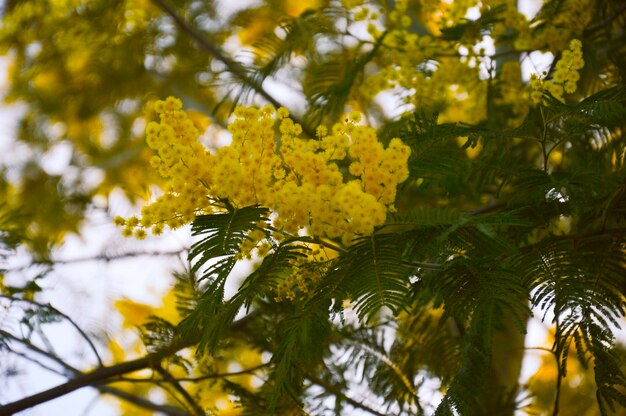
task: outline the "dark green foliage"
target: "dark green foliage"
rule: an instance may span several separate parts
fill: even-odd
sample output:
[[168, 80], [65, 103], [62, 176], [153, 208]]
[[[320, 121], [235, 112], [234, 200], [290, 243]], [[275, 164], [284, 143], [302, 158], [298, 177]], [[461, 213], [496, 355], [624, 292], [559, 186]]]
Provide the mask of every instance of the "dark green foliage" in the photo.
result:
[[[257, 228], [257, 223], [265, 219], [268, 213], [268, 209], [256, 207], [246, 207], [238, 209], [228, 205], [228, 211], [224, 213], [199, 216], [192, 225], [192, 235], [203, 237], [192, 246], [189, 255], [189, 260], [193, 262], [192, 273], [201, 272], [201, 281], [206, 280], [203, 292], [194, 311], [189, 315], [181, 325], [182, 333], [192, 333], [204, 327], [208, 317], [213, 317], [218, 314], [223, 303], [225, 285], [228, 277], [237, 261], [240, 247], [249, 232]], [[211, 341], [208, 331], [203, 331], [199, 347], [201, 351], [209, 344], [214, 346], [215, 341]], [[237, 311], [232, 312], [231, 322]]]
[[197, 274], [195, 273], [190, 268], [181, 272], [175, 272], [174, 275], [175, 281], [174, 290], [176, 297], [176, 308], [181, 317], [186, 317], [192, 313], [197, 306], [198, 300], [201, 298], [203, 290], [203, 286], [199, 281]]
[[281, 395], [287, 393], [298, 403], [300, 402], [301, 384], [307, 370], [315, 372], [327, 350], [331, 327], [328, 317], [329, 303], [318, 302], [314, 304], [306, 304], [295, 310], [291, 316], [287, 317], [279, 324], [276, 341], [277, 347], [272, 359], [274, 369], [271, 376], [275, 386], [271, 396], [269, 410], [273, 412]]
[[[249, 232], [256, 228], [256, 223], [265, 219], [269, 211], [265, 208], [251, 207], [246, 207], [239, 209], [229, 206], [227, 212], [223, 213], [198, 216], [192, 224], [192, 236], [204, 236], [201, 240], [193, 245], [189, 254], [189, 259], [193, 264], [192, 271], [196, 272], [206, 265], [208, 269], [203, 272], [202, 279], [209, 279], [213, 281], [225, 280], [236, 261], [235, 255], [239, 252], [241, 244]], [[217, 265], [208, 265], [209, 260], [222, 259], [223, 263]]]
[[402, 240], [396, 234], [374, 234], [374, 235], [357, 240], [339, 259], [328, 273], [320, 285], [316, 298], [330, 294], [339, 302], [345, 299], [350, 299], [359, 318], [366, 321], [374, 316], [383, 308], [389, 308], [395, 315], [402, 309], [408, 289], [409, 277], [412, 268], [402, 263]]
[[[425, 361], [416, 366], [412, 366], [414, 358], [420, 354], [412, 354], [421, 348], [421, 343], [403, 342], [400, 333], [402, 327], [394, 328], [387, 320], [376, 323], [369, 327], [348, 327], [341, 330], [342, 340], [340, 344], [343, 350], [345, 365], [335, 365], [334, 373], [340, 376], [351, 368], [358, 368], [360, 372], [359, 376], [362, 381], [366, 381], [370, 390], [378, 396], [385, 399], [385, 413], [402, 414], [424, 414], [417, 392], [423, 379], [415, 382], [415, 375], [427, 365]], [[391, 348], [388, 347], [391, 336], [395, 338]], [[410, 315], [406, 314], [405, 319], [411, 319]], [[405, 354], [410, 348], [411, 354]], [[398, 331], [393, 335], [394, 330]]]
[[614, 353], [615, 343], [612, 330], [621, 326], [626, 312], [624, 293], [626, 286], [626, 270], [624, 266], [624, 252], [626, 241], [624, 234], [598, 233], [577, 238], [552, 238], [528, 248], [520, 255], [517, 266], [532, 292], [532, 303], [547, 313], [552, 307], [557, 330], [554, 349], [559, 362], [559, 377], [566, 377], [566, 366], [571, 346], [575, 345], [579, 358], [583, 364], [592, 359], [594, 366], [598, 401], [602, 414], [609, 414], [608, 409], [614, 409], [615, 403], [626, 404], [623, 388], [626, 384], [626, 380], [620, 367], [621, 359]]
[[141, 339], [148, 351], [153, 353], [168, 347], [168, 346], [172, 344], [176, 331], [175, 326], [171, 323], [164, 319], [152, 316], [149, 322], [142, 327]]

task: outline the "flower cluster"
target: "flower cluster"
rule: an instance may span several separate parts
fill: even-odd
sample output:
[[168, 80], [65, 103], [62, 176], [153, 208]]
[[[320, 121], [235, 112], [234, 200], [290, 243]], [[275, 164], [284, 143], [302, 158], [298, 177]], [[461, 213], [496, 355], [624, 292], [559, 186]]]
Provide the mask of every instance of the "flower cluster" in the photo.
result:
[[329, 261], [337, 255], [336, 251], [314, 244], [302, 244], [302, 251], [304, 255], [293, 262], [293, 268], [290, 274], [280, 281], [275, 288], [275, 295], [274, 300], [278, 302], [285, 301], [294, 301], [299, 294], [305, 295], [309, 292], [311, 288], [318, 284], [322, 277], [328, 270]]
[[[235, 111], [235, 119], [228, 127], [233, 141], [213, 154], [197, 141], [199, 132], [183, 110], [181, 101], [172, 97], [156, 103], [155, 108], [160, 117], [160, 123], [150, 122], [146, 129], [146, 141], [157, 153], [150, 162], [168, 182], [163, 195], [142, 209], [142, 217], [116, 218], [116, 224], [124, 226], [123, 235], [144, 238], [148, 227], [157, 235], [166, 227], [176, 228], [192, 221], [196, 215], [222, 210], [224, 200], [235, 206], [261, 205], [271, 209], [278, 215], [273, 220], [274, 238], [280, 238], [281, 234], [297, 235], [303, 228], [316, 237], [341, 238], [345, 245], [357, 236], [371, 234], [376, 226], [384, 224], [387, 212], [393, 209], [397, 185], [407, 179], [410, 149], [399, 139], [392, 139], [386, 149], [378, 140], [373, 128], [358, 124], [362, 114], [353, 111], [342, 123], [335, 124], [330, 132], [323, 126], [318, 129], [318, 139], [301, 139], [302, 127], [291, 120], [286, 109], [274, 110], [270, 105], [261, 109], [238, 107]], [[244, 250], [248, 253], [265, 238], [258, 234]], [[349, 172], [342, 171], [338, 161], [350, 161]], [[275, 131], [276, 124], [280, 133], [278, 138]]]
[[[591, 12], [594, 8], [593, 4], [595, 0], [562, 0], [558, 8], [558, 13], [549, 13], [535, 17], [532, 21], [528, 21], [524, 16], [517, 12], [509, 12], [518, 14], [517, 19], [519, 23], [514, 27], [518, 34], [517, 38], [514, 43], [517, 50], [533, 50], [556, 51], [565, 49], [571, 39], [579, 35], [584, 31], [592, 17]], [[509, 9], [517, 10], [517, 1], [507, 0]], [[511, 22], [507, 20], [507, 24]]]
[[149, 147], [155, 150], [157, 154], [151, 158], [150, 163], [167, 182], [164, 194], [151, 204], [143, 207], [141, 218], [131, 217], [127, 219], [116, 217], [114, 221], [119, 226], [123, 226], [123, 236], [134, 236], [141, 239], [146, 237], [146, 229], [150, 227], [153, 234], [157, 235], [163, 232], [165, 226], [175, 229], [192, 221], [197, 213], [209, 213], [213, 211], [203, 181], [210, 173], [212, 156], [197, 140], [199, 132], [182, 108], [180, 100], [170, 97], [166, 100], [157, 102], [153, 108], [160, 116], [160, 123], [150, 122], [146, 128], [146, 140]]
[[[370, 13], [369, 17], [383, 15], [386, 35], [381, 43], [386, 52], [376, 57], [377, 72], [366, 74], [358, 88], [358, 99], [367, 104], [381, 91], [394, 91], [409, 108], [445, 108], [449, 121], [478, 122], [485, 117], [486, 83], [479, 78], [478, 57], [470, 47], [467, 56], [458, 56], [458, 45], [427, 34], [419, 35], [412, 28], [413, 22], [407, 0], [396, 1], [393, 9], [385, 14], [380, 10], [375, 13]], [[420, 22], [436, 20], [438, 25], [432, 28], [432, 33], [438, 33], [441, 27], [452, 25], [458, 16], [465, 13], [472, 1], [457, 2], [445, 8], [450, 15], [439, 9], [439, 2], [429, 1], [422, 4], [420, 15], [426, 14], [434, 19], [421, 19]], [[368, 32], [372, 41], [380, 41], [383, 31], [372, 21], [368, 26]], [[355, 16], [362, 17], [362, 9]]]
[[553, 96], [562, 102], [564, 93], [572, 94], [576, 91], [576, 84], [580, 77], [579, 71], [584, 65], [582, 50], [582, 44], [580, 40], [575, 39], [570, 42], [568, 50], [563, 51], [561, 58], [556, 64], [556, 68], [552, 78], [552, 80], [544, 81], [534, 75], [531, 79], [531, 86], [532, 90], [531, 97], [534, 103], [541, 103], [543, 91], [547, 90]]

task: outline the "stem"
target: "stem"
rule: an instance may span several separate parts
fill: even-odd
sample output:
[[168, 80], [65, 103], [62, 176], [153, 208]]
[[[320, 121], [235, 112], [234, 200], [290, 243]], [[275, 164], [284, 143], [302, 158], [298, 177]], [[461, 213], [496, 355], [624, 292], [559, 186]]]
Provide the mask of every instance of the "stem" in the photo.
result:
[[386, 415], [371, 408], [358, 401], [351, 398], [342, 392], [341, 389], [315, 376], [309, 374], [305, 376], [313, 383], [323, 388], [334, 395], [338, 398], [345, 401], [354, 407], [365, 411], [371, 414], [378, 416], [386, 416]]
[[[188, 248], [181, 248], [181, 249], [169, 251], [154, 251], [150, 252], [146, 251], [136, 252], [130, 252], [113, 255], [102, 254], [93, 256], [79, 257], [72, 259], [56, 259], [54, 260], [50, 259], [45, 261], [33, 263], [36, 265], [46, 265], [51, 267], [51, 268], [57, 265], [63, 265], [95, 261], [100, 261], [109, 262], [127, 258], [147, 256], [176, 256], [188, 250]], [[5, 269], [5, 272], [18, 272], [23, 271], [33, 266], [33, 264], [29, 264], [27, 265], [19, 266], [9, 269]]]
[[86, 386], [101, 384], [109, 378], [143, 369], [149, 367], [156, 357], [147, 356], [141, 358], [109, 367], [102, 367], [95, 370], [93, 372], [79, 375], [65, 383], [56, 386], [44, 391], [2, 406], [0, 406], [0, 415], [10, 415], [27, 409], [65, 395]]
[[175, 378], [165, 369], [160, 366], [156, 366], [156, 371], [161, 374], [164, 380], [171, 384], [174, 388], [184, 399], [187, 403], [193, 410], [194, 414], [198, 416], [202, 416], [206, 414], [201, 407], [191, 395], [180, 385], [179, 380]]
[[85, 339], [96, 358], [98, 362], [101, 367], [103, 366], [103, 362], [93, 342], [77, 323], [67, 315], [49, 304], [42, 304], [38, 302], [30, 300], [24, 299], [20, 299], [1, 294], [0, 293], [0, 298], [8, 299], [11, 302], [22, 302], [27, 303], [40, 308], [44, 308], [60, 316], [69, 322], [79, 333], [83, 339]]

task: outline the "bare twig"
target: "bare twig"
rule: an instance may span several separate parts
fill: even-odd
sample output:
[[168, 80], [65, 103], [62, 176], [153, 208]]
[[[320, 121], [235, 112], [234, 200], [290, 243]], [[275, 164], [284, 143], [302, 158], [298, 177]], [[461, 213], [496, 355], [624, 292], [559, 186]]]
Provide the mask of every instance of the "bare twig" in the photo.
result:
[[306, 377], [308, 379], [313, 383], [323, 388], [328, 392], [334, 395], [339, 399], [344, 401], [348, 403], [354, 407], [365, 411], [371, 414], [378, 416], [385, 416], [385, 414], [378, 411], [348, 396], [339, 388], [313, 375], [307, 374]]
[[47, 309], [57, 315], [58, 315], [67, 321], [78, 331], [82, 338], [86, 341], [96, 358], [98, 362], [101, 367], [104, 365], [100, 356], [92, 340], [84, 331], [73, 319], [50, 304], [43, 304], [32, 300], [22, 299], [11, 297], [6, 295], [0, 294], [0, 298], [7, 299], [12, 302], [20, 302], [27, 303], [31, 305], [36, 306], [40, 308]]
[[180, 377], [176, 379], [179, 381], [194, 382], [198, 382], [210, 379], [224, 378], [241, 375], [251, 374], [258, 370], [268, 366], [268, 364], [261, 364], [256, 366], [245, 369], [240, 371], [224, 373], [219, 373], [209, 374], [201, 376], [195, 377]]
[[[239, 371], [231, 372], [206, 374], [202, 376], [192, 377], [176, 377], [176, 382], [199, 382], [212, 379], [233, 377], [243, 375], [253, 374], [256, 371], [269, 365], [267, 364], [260, 364], [260, 365]], [[144, 383], [161, 384], [169, 381], [167, 379], [143, 378], [119, 377], [114, 380], [117, 381], [132, 383]]]
[[171, 375], [167, 370], [160, 366], [156, 366], [156, 370], [163, 378], [166, 381], [181, 395], [189, 407], [190, 406], [193, 410], [194, 414], [198, 416], [202, 416], [206, 413], [191, 395], [180, 385], [179, 380]]
[[129, 258], [140, 257], [177, 256], [189, 250], [187, 247], [170, 251], [153, 251], [149, 252], [145, 251], [135, 252], [129, 252], [111, 255], [107, 254], [102, 254], [91, 256], [80, 257], [72, 259], [51, 259], [44, 261], [36, 262], [12, 268], [5, 269], [5, 272], [18, 272], [23, 271], [35, 265], [44, 265], [52, 267], [59, 265], [64, 265], [71, 264], [94, 261], [112, 262], [113, 261]]

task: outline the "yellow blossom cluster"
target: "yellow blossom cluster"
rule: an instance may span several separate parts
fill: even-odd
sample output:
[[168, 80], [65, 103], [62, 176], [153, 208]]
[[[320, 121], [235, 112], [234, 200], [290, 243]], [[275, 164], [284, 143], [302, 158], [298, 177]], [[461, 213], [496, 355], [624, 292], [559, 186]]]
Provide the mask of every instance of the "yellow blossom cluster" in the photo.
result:
[[[367, 104], [379, 93], [386, 90], [397, 92], [404, 103], [416, 108], [445, 108], [450, 114], [449, 121], [479, 122], [484, 118], [486, 106], [486, 82], [480, 79], [477, 57], [470, 47], [467, 58], [458, 56], [457, 45], [429, 35], [419, 35], [411, 28], [413, 24], [407, 0], [401, 0], [394, 3], [394, 9], [384, 16], [386, 33], [382, 43], [385, 53], [378, 56], [376, 62], [378, 69], [376, 73], [368, 74], [363, 80], [358, 89], [358, 95]], [[441, 25], [450, 25], [454, 23], [449, 17], [463, 14], [474, 2], [469, 1], [444, 7], [439, 4], [442, 8], [437, 14], [430, 8], [439, 2], [426, 1], [422, 5], [442, 18]], [[368, 31], [374, 42], [381, 38], [383, 31], [371, 22], [368, 26]], [[436, 65], [431, 59], [437, 59]], [[471, 106], [466, 105], [471, 102]]]
[[595, 7], [593, 4], [596, 0], [564, 0], [559, 4], [558, 13], [548, 14], [534, 19], [532, 25], [529, 21], [525, 30], [520, 30], [518, 38], [515, 43], [517, 50], [539, 50], [556, 51], [565, 49], [571, 39], [582, 34], [592, 17], [591, 12]]
[[533, 50], [556, 51], [564, 49], [572, 38], [582, 33], [592, 17], [590, 13], [593, 9], [592, 0], [562, 0], [557, 11], [548, 7], [545, 12], [535, 17], [530, 21], [519, 10], [517, 0], [482, 0], [481, 5], [481, 14], [490, 9], [499, 8], [503, 9], [499, 14], [499, 21], [495, 23], [491, 34], [494, 39], [510, 39], [513, 31], [515, 35], [514, 46], [517, 51], [529, 51]]
[[[228, 127], [233, 142], [212, 153], [196, 140], [200, 134], [182, 108], [181, 100], [171, 97], [164, 101], [158, 101], [155, 106], [161, 122], [150, 122], [146, 128], [146, 141], [157, 153], [150, 162], [168, 182], [164, 194], [142, 209], [142, 217], [116, 218], [115, 223], [124, 227], [123, 235], [144, 238], [146, 228], [151, 227], [154, 234], [162, 232], [164, 226], [176, 228], [192, 221], [197, 214], [211, 213], [223, 209], [225, 199], [237, 207], [256, 205], [268, 207], [277, 214], [272, 223], [277, 239], [282, 233], [295, 235], [305, 228], [310, 235], [341, 239], [345, 245], [359, 235], [370, 235], [376, 226], [384, 224], [387, 212], [393, 209], [397, 185], [407, 179], [410, 149], [399, 138], [392, 139], [386, 149], [378, 140], [373, 128], [358, 124], [362, 114], [353, 111], [342, 123], [335, 124], [330, 131], [320, 126], [317, 139], [302, 139], [302, 127], [291, 120], [287, 109], [281, 108], [276, 111], [269, 105], [261, 109], [236, 107], [234, 120]], [[250, 236], [249, 247], [241, 247], [245, 257], [255, 248], [260, 252], [269, 250], [263, 231]], [[349, 172], [341, 171], [339, 161], [350, 161]]]
[[[410, 108], [436, 108], [446, 121], [477, 123], [485, 118], [488, 84], [484, 70], [493, 71], [494, 56], [486, 56], [483, 49], [478, 49], [479, 42], [483, 40], [482, 32], [469, 27], [458, 40], [448, 41], [438, 35], [446, 28], [464, 22], [468, 10], [479, 6], [481, 14], [496, 13], [497, 18], [490, 33], [497, 47], [502, 40], [506, 43], [505, 48], [522, 51], [543, 50], [559, 51], [565, 49], [572, 38], [583, 31], [589, 20], [589, 0], [563, 0], [567, 6], [555, 11], [547, 8], [531, 22], [518, 9], [516, 0], [463, 0], [449, 4], [436, 0], [417, 0], [410, 5], [417, 3], [420, 7], [410, 8], [408, 0], [398, 0], [391, 9], [371, 10], [360, 2], [349, 2], [355, 9], [355, 21], [369, 19], [368, 32], [372, 42], [378, 42], [385, 33], [381, 47], [385, 50], [373, 60], [377, 71], [365, 74], [358, 87], [356, 100], [366, 106], [381, 91], [393, 92]], [[578, 71], [583, 65], [581, 49], [574, 47], [565, 52], [551, 81], [532, 80], [532, 101], [538, 102], [545, 89], [562, 101], [564, 93], [575, 92]], [[514, 114], [509, 123], [516, 125], [523, 119], [531, 102], [530, 94], [522, 82], [520, 65], [508, 62], [498, 73], [498, 103], [510, 105]], [[417, 17], [420, 24], [436, 22], [435, 27], [427, 27], [432, 35], [422, 34], [414, 26], [413, 17]], [[382, 16], [382, 20], [372, 21], [372, 16]], [[426, 13], [433, 19], [423, 19]]]
[[531, 86], [532, 90], [531, 97], [534, 103], [539, 104], [542, 99], [543, 91], [549, 91], [551, 95], [563, 102], [564, 93], [570, 94], [575, 92], [577, 87], [576, 84], [580, 77], [579, 71], [584, 65], [582, 50], [582, 44], [580, 40], [574, 39], [569, 43], [569, 50], [563, 51], [561, 58], [556, 64], [556, 68], [551, 80], [543, 80], [534, 75], [531, 77]]
[[525, 34], [529, 33], [529, 23], [525, 15], [520, 12], [517, 5], [517, 0], [488, 0], [482, 2], [481, 13], [482, 15], [489, 9], [502, 9], [498, 21], [494, 23], [492, 32], [491, 34], [493, 38], [498, 38], [506, 35], [507, 32], [514, 31]]
[[298, 294], [306, 295], [310, 290], [310, 288], [318, 283], [326, 271], [327, 267], [328, 261], [336, 256], [337, 252], [331, 249], [315, 244], [302, 244], [302, 250], [306, 255], [298, 258], [293, 264], [292, 272], [283, 279], [275, 288], [275, 296], [274, 300], [278, 302], [295, 300]]

